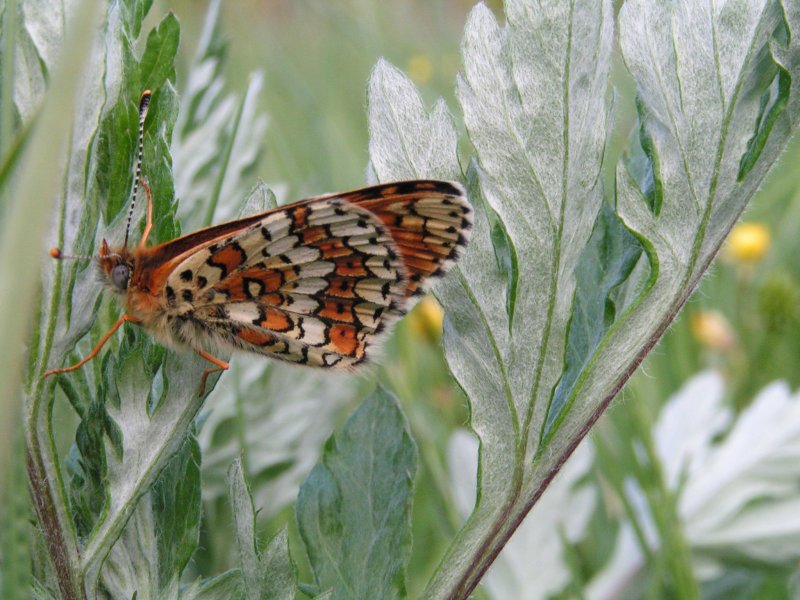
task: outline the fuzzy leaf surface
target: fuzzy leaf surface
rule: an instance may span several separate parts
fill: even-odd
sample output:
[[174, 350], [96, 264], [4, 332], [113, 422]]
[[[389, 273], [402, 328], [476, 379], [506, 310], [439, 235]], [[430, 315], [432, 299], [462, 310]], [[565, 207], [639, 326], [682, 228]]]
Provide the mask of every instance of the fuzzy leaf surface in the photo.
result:
[[[465, 179], [476, 213], [472, 242], [454, 270], [435, 290], [446, 310], [444, 345], [450, 368], [471, 401], [471, 425], [482, 441], [476, 507], [425, 591], [432, 598], [466, 598], [554, 475], [673, 318], [707, 268], [723, 240], [794, 129], [798, 113], [797, 3], [729, 2], [721, 6], [633, 0], [621, 10], [619, 35], [626, 64], [637, 84], [640, 119], [629, 151], [617, 167], [614, 210], [604, 208], [600, 173], [608, 127], [608, 73], [613, 37], [613, 10], [609, 1], [534, 3], [526, 0], [506, 1], [506, 25], [501, 27], [485, 5], [477, 5], [468, 20], [462, 48], [464, 69], [456, 88], [469, 137], [477, 156]], [[453, 146], [440, 143], [449, 120], [443, 114], [419, 128], [422, 106], [411, 83], [401, 77], [396, 94], [375, 83], [387, 68], [379, 63], [370, 86], [371, 165], [378, 179], [447, 176], [439, 158]], [[426, 158], [433, 148], [439, 163]]]
[[341, 432], [328, 441], [322, 458], [301, 487], [296, 508], [299, 528], [308, 554], [318, 592], [332, 591], [331, 599], [406, 598], [405, 569], [411, 550], [410, 515], [414, 476], [417, 462], [416, 446], [410, 436], [405, 419], [394, 397], [380, 389], [368, 397], [347, 422]]
[[256, 533], [256, 514], [249, 488], [245, 479], [241, 460], [237, 458], [231, 466], [229, 473], [230, 488], [229, 492], [234, 518], [237, 543], [238, 544], [244, 594], [248, 600], [291, 600], [295, 595], [296, 587], [294, 569], [289, 553], [287, 532], [285, 528], [278, 532], [270, 541], [263, 553], [258, 548]]
[[199, 447], [194, 437], [190, 437], [161, 473], [154, 485], [139, 501], [121, 536], [104, 562], [101, 574], [101, 581], [106, 594], [115, 600], [127, 600], [137, 593], [141, 596], [156, 598], [178, 598], [180, 577], [198, 544], [201, 511], [200, 500], [200, 458]]
[[[67, 493], [74, 509], [75, 522], [64, 525], [75, 530], [81, 545], [79, 571], [87, 577], [87, 594], [94, 595], [103, 561], [124, 529], [140, 498], [156, 481], [161, 471], [184, 444], [192, 421], [202, 403], [196, 392], [204, 361], [190, 356], [179, 358], [152, 343], [143, 332], [125, 328], [99, 358], [76, 373], [59, 377], [59, 388], [82, 420], [76, 433], [76, 445], [66, 466], [69, 479]], [[168, 15], [149, 35], [139, 60], [133, 47], [150, 3], [132, 1], [110, 3], [102, 33], [98, 32], [93, 60], [98, 63], [95, 73], [105, 73], [104, 77], [91, 76], [86, 104], [79, 106], [59, 221], [53, 234], [53, 244], [75, 254], [93, 254], [102, 235], [114, 243], [122, 243], [133, 176], [136, 138], [136, 113], [139, 94], [145, 87], [154, 91], [145, 127], [143, 176], [152, 188], [155, 214], [151, 242], [168, 240], [178, 235], [168, 149], [177, 112], [177, 96], [171, 84], [180, 31], [174, 16]], [[51, 265], [44, 271], [42, 329], [31, 365], [35, 372], [69, 363], [86, 354], [119, 313], [100, 303], [100, 288], [93, 268], [83, 261]], [[184, 564], [190, 554], [192, 524], [185, 522], [168, 536], [177, 545], [168, 551], [171, 561], [159, 561], [164, 570]], [[130, 238], [138, 239], [145, 207], [140, 197]], [[40, 404], [53, 389], [52, 385], [35, 387], [33, 400]], [[153, 578], [177, 582], [180, 574], [155, 571]], [[43, 418], [39, 436], [50, 437], [48, 421]], [[96, 320], [97, 327], [84, 337]], [[82, 340], [75, 353], [69, 353]]]

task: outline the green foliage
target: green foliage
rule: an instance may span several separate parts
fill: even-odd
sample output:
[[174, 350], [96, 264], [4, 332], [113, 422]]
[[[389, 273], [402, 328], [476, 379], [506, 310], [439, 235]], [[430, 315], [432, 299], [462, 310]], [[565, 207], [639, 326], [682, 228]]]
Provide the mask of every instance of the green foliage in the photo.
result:
[[287, 533], [284, 528], [272, 538], [264, 552], [259, 552], [255, 528], [256, 514], [247, 484], [244, 478], [241, 461], [237, 459], [231, 467], [229, 474], [230, 482], [230, 497], [236, 528], [236, 536], [240, 554], [242, 581], [245, 597], [249, 600], [278, 600], [295, 598], [295, 572], [289, 554]]
[[181, 575], [197, 546], [200, 522], [200, 490], [199, 447], [194, 439], [188, 439], [169, 462], [146, 495], [141, 498], [123, 533], [113, 546], [103, 565], [101, 576], [102, 587], [111, 598], [129, 598], [136, 594], [146, 597], [176, 596]]
[[548, 413], [547, 431], [551, 428], [577, 383], [577, 379], [587, 366], [590, 358], [597, 350], [604, 336], [616, 322], [627, 302], [626, 297], [640, 291], [624, 286], [643, 251], [641, 244], [628, 230], [609, 206], [605, 203], [601, 208], [594, 230], [576, 267], [575, 274], [577, 281], [576, 297], [573, 315], [569, 323], [564, 373], [555, 390]]
[[[197, 357], [171, 355], [136, 329], [125, 329], [117, 349], [72, 375], [60, 377], [60, 387], [80, 419], [66, 465], [67, 480], [60, 482], [61, 462], [55, 443], [41, 441], [54, 438], [52, 412], [58, 389], [40, 379], [43, 369], [71, 359], [70, 351], [99, 315], [89, 338], [96, 342], [115, 316], [100, 304], [92, 270], [77, 263], [57, 263], [45, 287], [39, 344], [34, 356], [29, 414], [29, 449], [36, 469], [30, 473], [38, 495], [38, 519], [49, 524], [44, 530], [47, 552], [53, 562], [38, 576], [41, 589], [73, 598], [79, 589], [92, 596], [102, 592], [110, 597], [129, 598], [134, 592], [178, 593], [181, 576], [198, 544], [200, 516], [199, 447], [190, 428], [203, 400], [196, 395], [203, 362]], [[176, 18], [169, 14], [148, 35], [139, 60], [135, 44], [151, 2], [113, 3], [106, 14], [104, 38], [92, 48], [92, 62], [107, 65], [107, 77], [98, 80], [99, 88], [82, 100], [84, 120], [76, 126], [76, 159], [69, 164], [65, 188], [60, 198], [59, 246], [83, 255], [94, 251], [98, 227], [114, 243], [120, 243], [125, 232], [136, 142], [137, 99], [142, 88], [154, 90], [145, 128], [143, 174], [153, 193], [155, 221], [150, 241], [169, 240], [179, 235], [169, 151], [179, 106], [173, 86], [180, 29]], [[139, 198], [131, 239], [138, 238], [145, 203]], [[83, 347], [72, 356], [85, 355]]]
[[314, 595], [332, 590], [331, 599], [402, 598], [406, 596], [405, 569], [410, 553], [410, 516], [417, 452], [403, 415], [393, 396], [382, 389], [366, 398], [338, 435], [328, 440], [321, 462], [313, 469], [300, 490], [297, 502], [297, 519], [314, 575], [315, 585], [309, 589]]

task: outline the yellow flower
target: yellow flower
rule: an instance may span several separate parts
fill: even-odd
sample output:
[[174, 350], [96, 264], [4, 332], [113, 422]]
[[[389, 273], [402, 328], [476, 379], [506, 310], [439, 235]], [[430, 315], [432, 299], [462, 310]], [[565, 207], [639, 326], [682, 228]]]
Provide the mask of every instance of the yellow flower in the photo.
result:
[[423, 298], [411, 313], [408, 319], [410, 329], [415, 336], [435, 343], [441, 338], [443, 318], [444, 314], [443, 310], [439, 304], [432, 296], [428, 295]]
[[742, 263], [756, 263], [764, 257], [770, 246], [771, 238], [769, 230], [764, 224], [753, 222], [737, 224], [730, 234], [724, 255], [735, 261]]
[[433, 65], [427, 56], [419, 54], [410, 57], [408, 61], [406, 69], [409, 76], [416, 84], [425, 84], [431, 79], [433, 72]]
[[718, 311], [709, 310], [707, 311], [698, 311], [691, 314], [690, 319], [690, 327], [693, 335], [698, 342], [704, 346], [714, 350], [725, 351], [732, 350], [735, 346], [736, 342], [734, 333], [726, 318]]

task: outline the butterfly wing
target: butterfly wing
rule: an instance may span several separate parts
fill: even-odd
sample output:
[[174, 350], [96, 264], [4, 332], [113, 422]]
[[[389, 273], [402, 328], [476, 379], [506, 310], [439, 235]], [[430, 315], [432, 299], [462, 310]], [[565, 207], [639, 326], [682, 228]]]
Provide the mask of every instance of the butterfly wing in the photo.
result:
[[224, 346], [258, 353], [293, 362], [318, 366], [352, 367], [364, 361], [384, 327], [405, 312], [408, 298], [422, 290], [429, 279], [443, 275], [467, 243], [471, 211], [460, 186], [444, 182], [418, 181], [377, 186], [343, 194], [314, 198], [242, 220], [239, 227], [216, 236], [213, 228], [206, 230], [204, 243], [171, 263], [162, 291], [174, 335], [186, 345]]
[[422, 294], [438, 278], [443, 276], [466, 248], [472, 228], [472, 210], [462, 185], [452, 182], [433, 180], [415, 180], [397, 182], [358, 190], [340, 195], [344, 200], [366, 209], [379, 218], [387, 228], [401, 256], [409, 279], [406, 291], [407, 296]]

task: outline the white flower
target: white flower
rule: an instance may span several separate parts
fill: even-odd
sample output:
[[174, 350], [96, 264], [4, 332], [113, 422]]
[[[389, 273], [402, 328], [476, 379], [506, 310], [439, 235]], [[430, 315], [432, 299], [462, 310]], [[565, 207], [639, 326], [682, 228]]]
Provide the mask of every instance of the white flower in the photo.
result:
[[[731, 413], [723, 404], [724, 385], [721, 376], [713, 371], [694, 376], [665, 406], [654, 429], [656, 446], [670, 489], [679, 489], [678, 508], [686, 537], [696, 557], [696, 575], [701, 578], [711, 578], [719, 573], [719, 558], [733, 555], [774, 564], [800, 560], [800, 394], [791, 395], [785, 383], [775, 383], [765, 388], [739, 417], [721, 441], [715, 441], [729, 426]], [[597, 600], [618, 597], [630, 579], [644, 567], [645, 561], [630, 524], [621, 527], [614, 556], [588, 587], [586, 597]], [[652, 548], [659, 545], [642, 491], [631, 481], [627, 491]]]
[[[482, 583], [494, 599], [534, 600], [547, 597], [562, 590], [570, 580], [571, 574], [564, 560], [562, 536], [572, 543], [581, 538], [596, 504], [596, 491], [593, 486], [580, 483], [591, 467], [593, 459], [593, 450], [590, 444], [582, 443], [558, 474], [495, 561]], [[453, 482], [455, 507], [465, 518], [472, 510], [475, 502], [478, 455], [478, 443], [474, 436], [460, 429], [451, 438], [448, 451], [451, 476]]]

